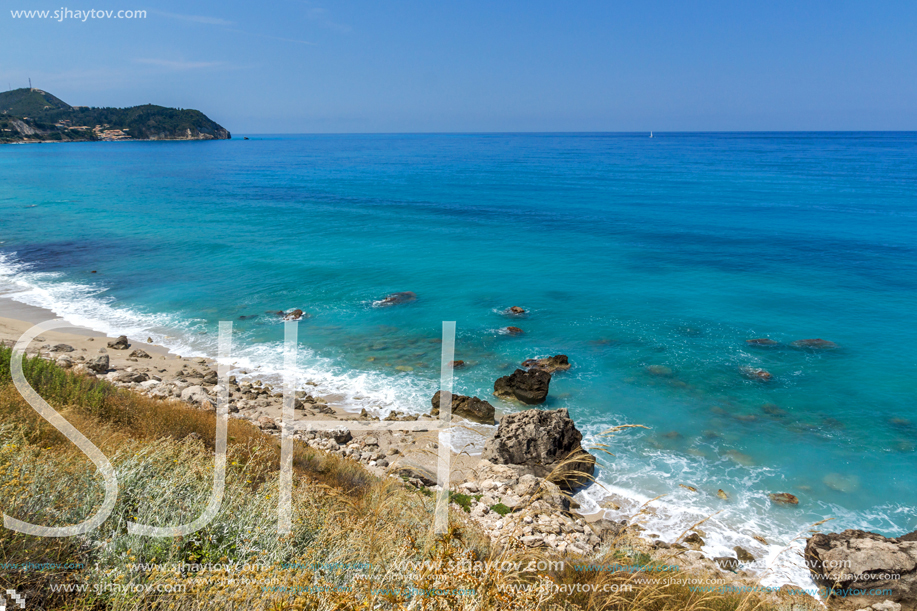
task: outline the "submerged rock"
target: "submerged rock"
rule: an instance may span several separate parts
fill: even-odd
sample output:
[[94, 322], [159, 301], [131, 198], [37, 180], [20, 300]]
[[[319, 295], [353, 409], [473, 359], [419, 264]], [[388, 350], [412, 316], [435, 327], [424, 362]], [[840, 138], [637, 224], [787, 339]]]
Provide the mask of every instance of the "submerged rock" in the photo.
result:
[[528, 369], [537, 369], [552, 373], [559, 370], [568, 370], [571, 366], [567, 356], [562, 354], [550, 357], [538, 359], [528, 359], [522, 362], [521, 366]]
[[741, 367], [740, 370], [745, 377], [751, 379], [761, 381], [770, 381], [774, 376], [769, 372], [761, 368], [747, 367]]
[[774, 404], [764, 404], [761, 409], [767, 414], [776, 417], [785, 417], [789, 413], [782, 409], [778, 406]]
[[414, 292], [408, 291], [403, 292], [392, 293], [381, 300], [374, 302], [374, 305], [378, 307], [386, 307], [416, 301], [417, 296]]
[[126, 350], [130, 345], [126, 336], [122, 335], [115, 340], [108, 342], [107, 347], [118, 350]]
[[547, 411], [532, 409], [503, 416], [495, 435], [486, 442], [481, 458], [495, 464], [528, 466], [538, 478], [548, 476], [564, 489], [570, 490], [588, 481], [587, 475], [594, 473], [595, 458], [581, 447], [582, 435], [577, 429], [566, 409]]
[[510, 375], [499, 378], [494, 385], [494, 396], [506, 399], [514, 399], [530, 405], [543, 403], [548, 396], [551, 374], [541, 370], [528, 370], [517, 369]]
[[[844, 608], [891, 609], [896, 605], [909, 610], [917, 609], [917, 546], [913, 533], [896, 539], [860, 530], [846, 530], [840, 533], [817, 533], [807, 540], [805, 551], [805, 559], [814, 581], [821, 586], [844, 591], [849, 595], [843, 598]], [[874, 590], [885, 590], [881, 597], [885, 602], [878, 602]]]
[[769, 338], [755, 338], [745, 340], [747, 345], [754, 346], [775, 346], [779, 343]]
[[839, 492], [848, 493], [855, 492], [860, 486], [860, 481], [858, 477], [854, 475], [844, 475], [837, 473], [830, 473], [823, 478], [823, 483], [829, 488]]
[[454, 369], [459, 369], [464, 368], [466, 364], [463, 360], [455, 360], [451, 362], [451, 367]]
[[[452, 415], [465, 418], [473, 421], [488, 424], [494, 424], [495, 408], [491, 404], [476, 397], [472, 397], [454, 394], [452, 397]], [[434, 416], [439, 416], [440, 410], [441, 391], [437, 391], [434, 395], [431, 400], [433, 408], [430, 413]]]
[[806, 339], [794, 341], [790, 345], [796, 348], [817, 349], [833, 349], [839, 347], [836, 343], [819, 338], [815, 339]]
[[659, 377], [671, 377], [675, 374], [672, 369], [666, 366], [658, 365], [651, 365], [646, 367], [646, 371], [651, 375]]
[[524, 334], [524, 332], [521, 328], [513, 326], [508, 326], [503, 330], [507, 333], [511, 335], [519, 335]]

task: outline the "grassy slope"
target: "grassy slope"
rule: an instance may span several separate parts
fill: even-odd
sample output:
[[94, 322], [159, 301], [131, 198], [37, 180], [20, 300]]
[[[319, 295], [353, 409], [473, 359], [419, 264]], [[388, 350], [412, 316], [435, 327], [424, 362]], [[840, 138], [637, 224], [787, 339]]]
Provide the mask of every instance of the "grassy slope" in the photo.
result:
[[[83, 570], [0, 570], [0, 587], [27, 592], [30, 605], [53, 609], [407, 609], [412, 599], [404, 588], [438, 588], [452, 593], [420, 598], [426, 609], [579, 609], [744, 611], [769, 608], [752, 596], [693, 592], [681, 585], [635, 586], [630, 593], [555, 593], [512, 591], [512, 587], [546, 584], [588, 584], [621, 588], [647, 573], [576, 572], [569, 565], [585, 559], [567, 558], [567, 569], [544, 574], [488, 569], [482, 571], [448, 570], [449, 561], [527, 561], [542, 558], [527, 549], [495, 551], [455, 506], [449, 535], [437, 538], [431, 533], [433, 500], [393, 480], [379, 481], [355, 462], [296, 445], [292, 535], [280, 536], [276, 533], [279, 451], [277, 441], [244, 422], [231, 419], [226, 496], [218, 517], [201, 531], [182, 538], [160, 539], [127, 535], [127, 521], [171, 526], [193, 520], [207, 503], [212, 475], [215, 415], [176, 403], [149, 399], [61, 369], [45, 360], [27, 360], [26, 375], [35, 389], [107, 454], [119, 475], [120, 493], [113, 513], [100, 528], [84, 536], [58, 539], [31, 537], [0, 528], [0, 563], [82, 563]], [[50, 525], [73, 524], [87, 518], [102, 502], [101, 482], [89, 460], [26, 405], [9, 380], [9, 349], [0, 348], [0, 510], [21, 520]], [[228, 563], [257, 563], [250, 570], [171, 571], [162, 563]], [[601, 557], [587, 562], [631, 564], [636, 560], [612, 543]], [[119, 593], [127, 585], [185, 589], [185, 593]], [[86, 585], [87, 593], [51, 593], [51, 584]], [[408, 571], [398, 568], [403, 561], [442, 563]], [[137, 563], [151, 564], [142, 570], [130, 570]]]
[[22, 88], [10, 91], [0, 92], [0, 112], [19, 117], [34, 117], [50, 110], [71, 109], [69, 105], [58, 98], [48, 93], [35, 89]]

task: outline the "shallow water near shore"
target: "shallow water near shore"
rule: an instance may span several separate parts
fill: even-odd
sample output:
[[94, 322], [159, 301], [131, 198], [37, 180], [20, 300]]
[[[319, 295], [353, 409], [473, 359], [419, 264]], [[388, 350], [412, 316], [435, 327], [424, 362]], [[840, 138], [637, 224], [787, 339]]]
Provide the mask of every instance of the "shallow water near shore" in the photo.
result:
[[[649, 426], [616, 435], [599, 475], [623, 509], [665, 493], [646, 528], [668, 540], [713, 512], [721, 512], [705, 525], [707, 552], [720, 556], [737, 544], [768, 558], [818, 520], [834, 517], [829, 529], [862, 528], [892, 536], [917, 529], [917, 417], [913, 405], [917, 361], [917, 134], [813, 134], [607, 134], [252, 137], [251, 141], [81, 144], [0, 148], [0, 278], [3, 295], [44, 308], [99, 331], [152, 338], [184, 355], [215, 353], [217, 322], [232, 319], [236, 332], [234, 361], [266, 378], [282, 363], [283, 324], [271, 311], [301, 308], [311, 315], [299, 324], [303, 375], [353, 409], [427, 411], [438, 383], [441, 321], [457, 320], [456, 356], [468, 365], [456, 373], [456, 392], [488, 398], [503, 411], [520, 408], [491, 399], [493, 381], [530, 357], [567, 353], [574, 368], [555, 375], [546, 408], [566, 407], [592, 443], [610, 426], [629, 422]], [[373, 303], [397, 291], [414, 291], [417, 301], [384, 308]], [[793, 340], [823, 338], [838, 344], [831, 350], [794, 349]], [[786, 491], [800, 497], [799, 507], [774, 507], [766, 494]], [[594, 487], [578, 497], [587, 509], [606, 493]], [[789, 567], [773, 577], [778, 581], [801, 581], [805, 573]], [[750, 379], [742, 368], [765, 369], [773, 379]], [[773, 347], [750, 346], [744, 340], [765, 337], [779, 342]], [[515, 304], [528, 310], [519, 317], [503, 313]], [[505, 334], [508, 325], [521, 327], [524, 335]]]

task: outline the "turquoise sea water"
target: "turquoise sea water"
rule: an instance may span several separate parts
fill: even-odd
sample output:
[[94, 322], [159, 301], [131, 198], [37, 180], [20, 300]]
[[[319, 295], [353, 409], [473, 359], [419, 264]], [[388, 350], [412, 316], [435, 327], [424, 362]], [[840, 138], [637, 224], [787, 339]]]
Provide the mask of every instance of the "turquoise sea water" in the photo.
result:
[[[831, 530], [857, 526], [891, 535], [917, 529], [917, 306], [917, 133], [754, 134], [641, 134], [260, 136], [223, 142], [91, 143], [0, 147], [0, 276], [7, 294], [98, 330], [152, 337], [184, 354], [214, 354], [217, 321], [234, 320], [239, 366], [261, 366], [260, 378], [280, 366], [283, 325], [266, 311], [300, 307], [312, 316], [299, 325], [305, 375], [352, 409], [426, 411], [438, 380], [440, 322], [458, 321], [456, 356], [471, 365], [457, 374], [455, 391], [490, 399], [505, 411], [519, 408], [490, 398], [493, 381], [526, 358], [567, 353], [574, 368], [555, 376], [546, 408], [566, 407], [590, 439], [614, 424], [637, 423], [651, 427], [616, 436], [599, 477], [625, 506], [666, 493], [647, 528], [670, 539], [699, 516], [722, 511], [704, 527], [711, 555], [740, 544], [767, 558], [815, 521], [834, 516]], [[414, 291], [417, 301], [388, 309], [372, 304], [394, 291]], [[831, 351], [798, 350], [787, 343], [821, 337], [839, 345]], [[773, 491], [789, 491], [801, 498], [798, 508], [774, 507], [766, 498]], [[745, 378], [742, 367], [764, 368], [774, 376], [768, 383]], [[769, 337], [782, 344], [772, 348], [748, 347], [746, 338]], [[605, 495], [595, 487], [579, 496], [586, 508]], [[516, 304], [529, 310], [524, 317], [507, 317], [502, 310]], [[499, 332], [507, 324], [524, 328], [522, 337]], [[770, 547], [750, 539], [763, 534]], [[731, 500], [715, 497], [721, 487]]]

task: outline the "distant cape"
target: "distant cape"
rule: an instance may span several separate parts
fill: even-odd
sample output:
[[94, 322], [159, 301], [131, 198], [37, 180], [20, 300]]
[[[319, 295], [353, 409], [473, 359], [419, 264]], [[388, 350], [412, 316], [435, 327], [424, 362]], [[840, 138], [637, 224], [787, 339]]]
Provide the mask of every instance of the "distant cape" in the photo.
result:
[[0, 93], [0, 143], [36, 142], [155, 140], [200, 140], [231, 139], [231, 133], [198, 110], [169, 108], [150, 104], [125, 108], [93, 108], [82, 106], [71, 106], [53, 95], [38, 89], [23, 88]]

